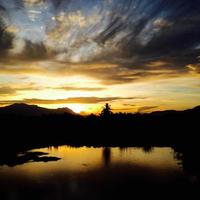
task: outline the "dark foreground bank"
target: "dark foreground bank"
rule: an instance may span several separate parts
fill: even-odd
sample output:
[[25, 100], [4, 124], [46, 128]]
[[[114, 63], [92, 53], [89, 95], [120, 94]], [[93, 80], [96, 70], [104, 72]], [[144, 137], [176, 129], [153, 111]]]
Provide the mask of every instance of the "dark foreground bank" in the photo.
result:
[[[18, 149], [31, 148], [37, 146], [43, 146], [67, 144], [76, 145], [111, 146], [192, 146], [190, 147], [198, 146], [199, 142], [199, 131], [200, 107], [183, 111], [165, 111], [155, 112], [148, 114], [142, 114], [138, 113], [134, 114], [119, 113], [115, 114], [106, 112], [102, 115], [95, 115], [83, 116], [72, 113], [61, 112], [57, 113], [46, 113], [46, 109], [40, 116], [40, 109], [26, 105], [15, 105], [14, 110], [10, 110], [0, 113], [1, 138], [0, 143], [1, 148], [8, 146], [12, 149]], [[20, 109], [20, 114], [18, 109], [15, 113], [16, 107]]]
[[[77, 199], [140, 199], [144, 198], [165, 199], [184, 198], [191, 199], [195, 199], [199, 197], [200, 164], [199, 159], [199, 131], [200, 107], [189, 110], [183, 111], [170, 111], [156, 112], [149, 114], [127, 114], [121, 113], [115, 114], [111, 113], [98, 116], [94, 115], [86, 116], [82, 116], [72, 113], [67, 113], [62, 111], [58, 113], [46, 113], [50, 111], [43, 110], [43, 113], [38, 115], [38, 111], [30, 115], [29, 105], [25, 115], [18, 112], [0, 113], [1, 132], [0, 137], [0, 192], [1, 198], [5, 200], [44, 199], [52, 200]], [[82, 155], [76, 159], [75, 153], [70, 153], [63, 157], [63, 150], [58, 156], [50, 155], [46, 152], [39, 151], [30, 151], [31, 149], [47, 147], [58, 149], [57, 146], [66, 144], [75, 147], [86, 146], [101, 147], [102, 151], [103, 166], [93, 168], [86, 162], [80, 162], [79, 171], [68, 171], [69, 166], [73, 165], [73, 160], [76, 163], [84, 157], [84, 151], [80, 151], [77, 155]], [[132, 161], [137, 154], [131, 154], [131, 160], [124, 163], [123, 152], [128, 152], [129, 147], [141, 147], [146, 155], [151, 155], [154, 146], [159, 147], [168, 147], [172, 149], [173, 153], [173, 158], [178, 166], [178, 171], [170, 167], [166, 169], [151, 166], [154, 161], [140, 165]], [[117, 147], [120, 151], [119, 156], [120, 162], [110, 165], [112, 156], [116, 158], [111, 147]], [[44, 173], [36, 175], [40, 165], [34, 165], [29, 169], [31, 163], [43, 163], [42, 166], [46, 166]], [[154, 154], [151, 157], [165, 160], [164, 153]], [[57, 171], [51, 171], [48, 163], [55, 163]], [[87, 159], [92, 158], [93, 152], [85, 154]], [[70, 158], [67, 162], [62, 164], [64, 158]], [[148, 156], [143, 158], [144, 163], [149, 159]], [[166, 156], [165, 165], [169, 162]], [[143, 156], [139, 156], [139, 161]], [[160, 161], [155, 162], [159, 165]], [[99, 158], [98, 155], [94, 158]]]

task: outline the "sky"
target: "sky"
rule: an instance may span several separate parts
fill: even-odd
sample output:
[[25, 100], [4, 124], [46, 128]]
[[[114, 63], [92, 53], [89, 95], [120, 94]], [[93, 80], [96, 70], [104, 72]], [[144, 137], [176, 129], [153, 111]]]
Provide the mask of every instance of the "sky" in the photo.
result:
[[105, 103], [110, 103], [114, 112], [151, 112], [157, 110], [175, 109], [180, 110], [191, 108], [200, 104], [200, 0], [80, 0], [0, 0], [0, 107], [14, 103], [21, 103], [34, 104], [48, 108], [67, 107], [79, 113], [99, 112]]

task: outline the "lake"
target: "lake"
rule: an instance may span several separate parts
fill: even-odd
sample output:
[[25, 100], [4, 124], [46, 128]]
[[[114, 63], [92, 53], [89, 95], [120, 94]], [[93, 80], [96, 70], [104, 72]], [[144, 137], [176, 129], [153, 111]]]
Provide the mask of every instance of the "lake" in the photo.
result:
[[4, 156], [0, 163], [0, 199], [4, 200], [39, 199], [62, 199], [121, 199], [138, 195], [142, 197], [147, 195], [159, 198], [158, 191], [162, 192], [165, 197], [172, 194], [177, 196], [188, 195], [191, 197], [199, 191], [199, 178], [197, 174], [184, 170], [183, 155], [176, 152], [170, 147], [146, 147], [142, 148], [130, 147], [126, 148], [118, 147], [81, 147], [59, 146], [45, 148], [35, 149], [15, 155], [10, 154]]

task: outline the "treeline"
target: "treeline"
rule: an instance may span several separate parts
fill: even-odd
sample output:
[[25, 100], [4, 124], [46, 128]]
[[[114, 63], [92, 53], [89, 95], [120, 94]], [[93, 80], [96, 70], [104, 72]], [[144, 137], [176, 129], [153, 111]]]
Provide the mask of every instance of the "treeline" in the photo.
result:
[[199, 131], [200, 109], [198, 107], [193, 109], [184, 111], [170, 111], [156, 112], [148, 114], [142, 114], [138, 113], [134, 114], [108, 112], [104, 109], [100, 115], [96, 115], [92, 114], [87, 116], [68, 114], [54, 114], [50, 115], [34, 116], [6, 115], [0, 116], [1, 128], [0, 140], [1, 146], [7, 145], [8, 144], [16, 148], [23, 146], [36, 145], [73, 144], [78, 145], [115, 145], [122, 146], [151, 145], [168, 146], [190, 144], [192, 145], [198, 141]]

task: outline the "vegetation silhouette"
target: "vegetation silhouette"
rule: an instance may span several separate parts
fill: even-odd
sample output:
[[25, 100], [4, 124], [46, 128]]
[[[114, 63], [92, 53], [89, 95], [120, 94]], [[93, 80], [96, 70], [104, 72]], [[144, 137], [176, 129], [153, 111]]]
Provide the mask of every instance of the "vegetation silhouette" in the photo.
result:
[[16, 105], [0, 108], [0, 120], [1, 130], [0, 149], [9, 146], [11, 150], [21, 150], [39, 146], [46, 146], [67, 144], [76, 145], [111, 146], [117, 146], [121, 147], [125, 146], [141, 146], [145, 147], [154, 146], [170, 146], [174, 147], [179, 146], [198, 146], [199, 130], [198, 132], [199, 126], [198, 126], [200, 115], [200, 105], [192, 109], [181, 111], [161, 111], [149, 113], [112, 113], [111, 106], [106, 103], [100, 115], [96, 115], [92, 114], [87, 116], [83, 116], [66, 111], [62, 112], [56, 110], [50, 111], [47, 109], [44, 110], [36, 106], [25, 105]]
[[100, 117], [104, 118], [108, 118], [111, 117], [112, 113], [113, 115], [111, 108], [111, 106], [107, 103], [106, 103], [102, 110], [100, 114]]
[[183, 169], [183, 170], [189, 174], [190, 174], [191, 179], [190, 181], [194, 183], [197, 182], [200, 184], [200, 170], [199, 153], [199, 147], [197, 146], [190, 146], [189, 148], [181, 146], [182, 147], [177, 147], [179, 146], [175, 147], [174, 148], [174, 156], [178, 161], [179, 159], [179, 164]]

